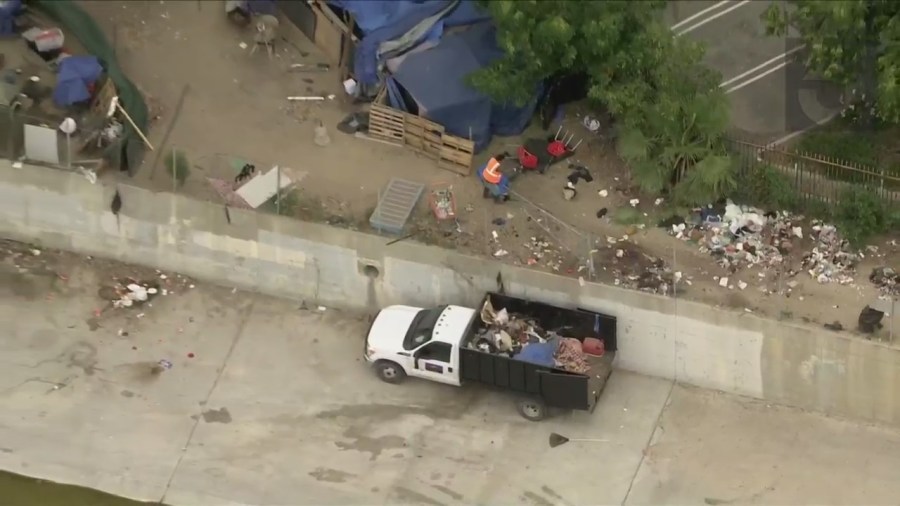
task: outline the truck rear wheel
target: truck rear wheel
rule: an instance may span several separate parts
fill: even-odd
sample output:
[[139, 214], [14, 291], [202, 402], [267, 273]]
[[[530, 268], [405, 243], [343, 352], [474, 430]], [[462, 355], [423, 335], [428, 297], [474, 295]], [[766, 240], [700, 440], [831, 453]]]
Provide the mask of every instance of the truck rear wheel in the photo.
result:
[[545, 404], [541, 400], [526, 398], [524, 399], [520, 399], [517, 404], [517, 410], [521, 416], [530, 421], [542, 421], [546, 416], [547, 409]]
[[390, 361], [384, 360], [375, 363], [375, 368], [380, 379], [385, 382], [393, 384], [399, 383], [405, 379], [406, 373], [400, 365]]

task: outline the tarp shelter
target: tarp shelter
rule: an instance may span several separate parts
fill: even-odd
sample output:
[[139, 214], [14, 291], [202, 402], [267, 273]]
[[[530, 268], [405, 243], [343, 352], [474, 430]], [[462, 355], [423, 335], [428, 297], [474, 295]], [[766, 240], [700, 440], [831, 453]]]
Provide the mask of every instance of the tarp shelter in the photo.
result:
[[92, 96], [89, 88], [103, 74], [103, 69], [96, 57], [88, 55], [73, 55], [65, 58], [59, 63], [56, 86], [53, 92], [53, 99], [55, 104], [60, 107], [66, 107], [90, 100]]
[[379, 83], [378, 66], [386, 59], [396, 55], [397, 40], [401, 42], [403, 47], [413, 47], [424, 40], [436, 40], [440, 38], [445, 28], [466, 25], [490, 19], [488, 14], [477, 6], [473, 0], [331, 0], [327, 3], [352, 13], [356, 24], [363, 32], [363, 36], [355, 50], [353, 60], [354, 77], [363, 86], [375, 86]]
[[489, 97], [474, 89], [468, 83], [468, 75], [488, 65], [503, 54], [496, 45], [495, 30], [490, 23], [479, 23], [463, 31], [449, 35], [445, 35], [435, 47], [406, 55], [396, 71], [386, 83], [390, 105], [398, 109], [414, 112], [445, 127], [447, 133], [474, 141], [476, 151], [480, 151], [490, 143], [492, 135], [516, 135], [523, 131], [533, 114], [538, 95], [522, 108], [509, 104], [495, 104]]

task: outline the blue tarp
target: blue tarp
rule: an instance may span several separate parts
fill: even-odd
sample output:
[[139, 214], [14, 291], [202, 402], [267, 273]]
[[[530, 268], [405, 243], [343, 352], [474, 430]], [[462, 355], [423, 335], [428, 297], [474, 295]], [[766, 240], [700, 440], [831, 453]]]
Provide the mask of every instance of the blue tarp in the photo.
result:
[[[379, 45], [384, 42], [398, 39], [424, 20], [441, 12], [457, 0], [431, 0], [427, 1], [399, 0], [330, 0], [330, 3], [353, 14], [356, 23], [364, 33], [354, 52], [354, 76], [362, 86], [373, 86], [378, 84], [378, 70], [379, 59], [383, 56], [378, 54]], [[435, 35], [435, 30], [441, 31], [446, 27], [462, 26], [489, 19], [489, 15], [477, 7], [473, 0], [459, 0], [457, 7], [447, 14], [436, 27], [424, 34], [418, 41], [429, 39], [433, 40], [441, 34]]]
[[554, 355], [558, 346], [558, 342], [554, 341], [550, 341], [545, 343], [532, 343], [523, 347], [521, 352], [514, 356], [514, 359], [521, 361], [548, 367], [555, 367]]
[[88, 86], [97, 80], [103, 72], [103, 69], [95, 56], [86, 55], [68, 56], [60, 62], [57, 77], [57, 83], [53, 93], [53, 99], [55, 104], [60, 107], [66, 107], [89, 100], [91, 96]]
[[533, 115], [537, 100], [537, 96], [523, 107], [507, 104], [495, 104], [485, 95], [475, 90], [467, 84], [468, 75], [488, 65], [501, 56], [503, 52], [497, 47], [494, 27], [489, 23], [479, 23], [461, 32], [444, 37], [437, 46], [420, 52], [407, 55], [400, 66], [387, 83], [389, 100], [394, 108], [407, 109], [396, 85], [402, 86], [419, 106], [419, 114], [444, 126], [449, 134], [464, 138], [473, 138], [476, 151], [480, 151], [489, 144], [493, 135], [516, 135], [522, 132]]

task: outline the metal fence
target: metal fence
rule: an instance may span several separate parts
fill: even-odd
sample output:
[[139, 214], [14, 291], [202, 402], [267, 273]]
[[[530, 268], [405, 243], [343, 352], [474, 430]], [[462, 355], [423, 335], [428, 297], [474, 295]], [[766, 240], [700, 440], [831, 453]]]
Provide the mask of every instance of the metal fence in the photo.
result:
[[731, 152], [737, 156], [739, 176], [752, 177], [754, 173], [766, 167], [775, 168], [787, 177], [798, 197], [803, 201], [817, 201], [827, 205], [839, 204], [845, 191], [855, 186], [863, 186], [877, 195], [890, 206], [900, 206], [900, 176], [881, 169], [863, 166], [842, 160], [833, 159], [810, 153], [793, 152], [785, 148], [732, 139], [728, 142]]

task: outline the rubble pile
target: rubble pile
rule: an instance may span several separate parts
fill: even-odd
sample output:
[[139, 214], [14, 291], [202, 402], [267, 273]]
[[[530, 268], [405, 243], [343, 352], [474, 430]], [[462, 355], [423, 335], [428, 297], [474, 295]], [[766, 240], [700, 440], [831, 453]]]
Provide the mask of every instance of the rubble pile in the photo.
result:
[[[799, 225], [805, 218], [801, 215], [794, 215], [788, 212], [766, 212], [750, 206], [739, 206], [728, 200], [724, 207], [717, 208], [711, 205], [694, 211], [689, 221], [674, 218], [659, 224], [670, 228], [670, 234], [682, 240], [693, 240], [699, 242], [701, 251], [707, 252], [716, 258], [719, 265], [733, 273], [744, 267], [760, 266], [764, 269], [783, 269], [790, 276], [796, 276], [796, 272], [787, 267], [789, 256], [796, 251], [804, 236], [803, 227]], [[802, 256], [800, 265], [809, 275], [820, 283], [836, 282], [842, 284], [852, 284], [854, 269], [862, 256], [852, 251], [847, 241], [842, 239], [834, 226], [818, 221], [812, 221], [810, 237], [814, 242], [814, 247]]]
[[[616, 245], [607, 250], [595, 250], [599, 251], [614, 251], [614, 258], [601, 259], [601, 264], [609, 266], [614, 277], [613, 281], [614, 285], [667, 296], [674, 295], [676, 284], [680, 282], [682, 278], [681, 272], [673, 272], [664, 260], [646, 254], [638, 250], [632, 243], [628, 243], [625, 239], [613, 242], [608, 239], [608, 243]], [[608, 270], [604, 265], [603, 269]]]
[[559, 368], [571, 372], [582, 374], [589, 372], [590, 367], [580, 341], [575, 338], [563, 336], [560, 332], [565, 329], [547, 330], [536, 319], [525, 315], [511, 314], [504, 308], [497, 311], [488, 299], [482, 308], [480, 315], [482, 321], [485, 325], [467, 344], [468, 348], [544, 366]]

